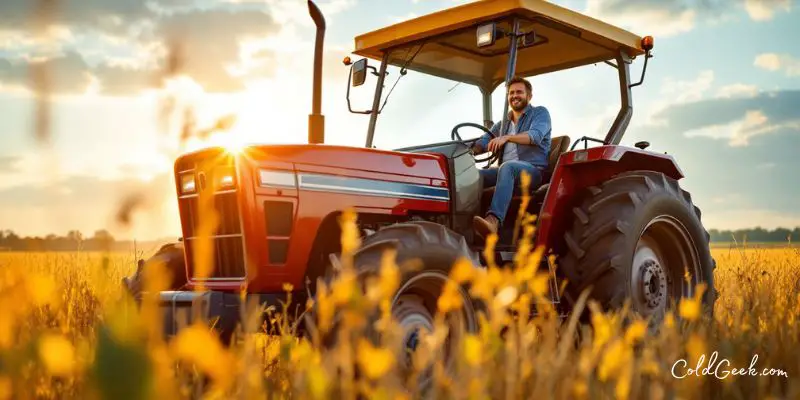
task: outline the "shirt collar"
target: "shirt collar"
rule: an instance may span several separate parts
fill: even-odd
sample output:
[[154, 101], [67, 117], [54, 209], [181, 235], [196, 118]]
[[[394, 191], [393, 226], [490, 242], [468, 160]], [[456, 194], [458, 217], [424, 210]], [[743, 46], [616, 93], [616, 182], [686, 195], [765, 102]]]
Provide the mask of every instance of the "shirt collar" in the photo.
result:
[[[533, 106], [529, 103], [523, 110], [520, 116], [520, 120], [521, 119], [528, 114], [528, 112], [532, 110]], [[513, 112], [514, 111], [510, 110], [508, 111], [508, 115], [507, 117], [509, 122], [513, 121], [512, 120]]]

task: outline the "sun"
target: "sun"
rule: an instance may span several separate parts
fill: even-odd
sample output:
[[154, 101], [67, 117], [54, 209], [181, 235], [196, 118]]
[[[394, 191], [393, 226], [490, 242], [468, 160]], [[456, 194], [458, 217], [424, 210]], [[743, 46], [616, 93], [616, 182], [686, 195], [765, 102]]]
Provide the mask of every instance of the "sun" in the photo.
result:
[[228, 134], [226, 135], [222, 135], [224, 139], [222, 141], [221, 146], [228, 152], [234, 154], [240, 154], [243, 152], [247, 145], [246, 141], [239, 135]]

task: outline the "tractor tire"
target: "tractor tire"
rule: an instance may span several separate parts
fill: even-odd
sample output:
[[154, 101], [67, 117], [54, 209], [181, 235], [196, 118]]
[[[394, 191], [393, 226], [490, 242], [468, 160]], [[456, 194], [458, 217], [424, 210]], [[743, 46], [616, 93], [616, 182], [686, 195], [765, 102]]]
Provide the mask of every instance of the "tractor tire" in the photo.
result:
[[[676, 305], [682, 297], [694, 296], [696, 285], [704, 282], [707, 286], [702, 299], [707, 312], [712, 315], [717, 293], [714, 287], [714, 271], [716, 264], [711, 255], [709, 245], [709, 235], [701, 223], [701, 211], [693, 204], [690, 194], [679, 186], [678, 182], [662, 173], [647, 171], [633, 171], [619, 174], [598, 186], [589, 187], [586, 199], [572, 210], [573, 223], [564, 236], [565, 250], [558, 267], [563, 277], [567, 279], [564, 296], [568, 305], [573, 305], [584, 290], [590, 289], [588, 299], [597, 301], [604, 311], [619, 310], [629, 298], [631, 310], [642, 317], [651, 317], [651, 329], [657, 329], [667, 310]], [[691, 284], [687, 284], [685, 275], [688, 271]], [[585, 309], [582, 317], [589, 316]]]
[[[437, 309], [437, 302], [445, 283], [449, 280], [449, 274], [455, 262], [462, 257], [469, 259], [476, 268], [481, 268], [478, 254], [470, 249], [464, 237], [440, 224], [424, 221], [415, 221], [394, 224], [381, 229], [363, 239], [361, 246], [353, 255], [353, 267], [361, 285], [371, 276], [377, 276], [380, 271], [382, 255], [388, 249], [394, 250], [396, 264], [401, 267], [405, 261], [414, 260], [422, 261], [418, 268], [412, 271], [403, 271], [391, 305], [391, 311], [394, 321], [402, 327], [401, 342], [398, 360], [401, 364], [401, 371], [409, 371], [410, 360], [401, 355], [403, 351], [417, 347], [420, 329], [432, 330]], [[452, 337], [447, 341], [453, 345], [461, 341], [454, 336], [479, 332], [479, 312], [487, 310], [480, 300], [470, 298], [468, 284], [459, 287], [462, 306], [460, 313], [447, 319]], [[374, 315], [367, 316], [367, 331], [364, 336], [377, 346], [380, 334], [375, 331], [372, 323], [380, 319], [379, 310], [375, 310]], [[333, 328], [329, 334], [320, 338], [320, 344], [327, 348], [336, 347], [338, 316], [334, 316]], [[315, 331], [317, 301], [305, 318], [306, 332]], [[329, 287], [336, 274], [330, 266], [324, 276], [319, 278]], [[448, 349], [447, 353], [453, 358], [458, 354], [456, 349]], [[428, 382], [430, 378], [421, 378], [421, 381]], [[419, 387], [427, 387], [424, 382]]]
[[164, 244], [155, 254], [146, 260], [139, 260], [137, 270], [132, 277], [123, 277], [123, 285], [135, 299], [139, 300], [144, 288], [144, 277], [147, 269], [152, 267], [158, 263], [163, 263], [170, 274], [170, 284], [167, 290], [177, 290], [186, 284], [186, 274], [184, 252], [184, 244], [180, 242]]

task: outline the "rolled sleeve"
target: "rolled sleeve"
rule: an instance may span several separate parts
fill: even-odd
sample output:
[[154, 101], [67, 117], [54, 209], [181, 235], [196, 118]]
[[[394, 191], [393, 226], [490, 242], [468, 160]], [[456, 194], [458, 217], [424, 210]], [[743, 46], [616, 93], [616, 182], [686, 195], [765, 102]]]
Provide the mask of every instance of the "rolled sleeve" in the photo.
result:
[[527, 132], [528, 135], [532, 144], [541, 145], [543, 140], [548, 132], [551, 130], [551, 120], [549, 112], [543, 107], [536, 110], [535, 111], [531, 119], [531, 123]]

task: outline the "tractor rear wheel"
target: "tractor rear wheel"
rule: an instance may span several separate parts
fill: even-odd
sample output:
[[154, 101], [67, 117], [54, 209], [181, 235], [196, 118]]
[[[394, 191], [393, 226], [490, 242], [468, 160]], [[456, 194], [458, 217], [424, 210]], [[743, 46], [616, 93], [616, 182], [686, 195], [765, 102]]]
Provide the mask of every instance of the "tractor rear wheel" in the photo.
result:
[[[400, 327], [400, 348], [394, 349], [401, 374], [409, 373], [413, 368], [408, 354], [417, 349], [423, 331], [431, 332], [434, 328], [437, 311], [437, 302], [449, 278], [450, 270], [461, 257], [469, 259], [477, 269], [481, 265], [478, 255], [470, 249], [464, 237], [442, 225], [425, 221], [416, 221], [390, 225], [365, 238], [353, 257], [352, 262], [360, 284], [364, 283], [368, 277], [379, 275], [383, 253], [390, 249], [395, 251], [395, 262], [400, 267], [407, 261], [418, 261], [417, 268], [410, 271], [401, 270], [398, 288], [392, 297], [390, 306], [393, 322]], [[445, 366], [457, 356], [457, 350], [453, 346], [457, 345], [466, 333], [476, 333], [479, 329], [478, 312], [485, 309], [481, 302], [470, 297], [467, 285], [459, 285], [458, 292], [461, 308], [448, 314], [445, 319], [449, 333], [444, 346]], [[376, 309], [374, 315], [368, 315], [366, 338], [377, 344], [380, 334], [374, 330], [373, 323], [381, 317]], [[334, 329], [325, 337], [320, 338], [325, 347], [334, 347], [337, 341], [336, 334], [337, 316], [334, 316]], [[305, 323], [313, 327], [317, 321], [317, 303], [306, 316]], [[419, 378], [420, 389], [427, 387], [430, 378], [424, 371]], [[337, 274], [329, 271], [323, 279], [328, 287]]]
[[583, 291], [591, 287], [589, 298], [598, 302], [605, 310], [620, 309], [626, 299], [630, 299], [631, 311], [645, 318], [651, 318], [651, 328], [656, 329], [668, 310], [682, 298], [693, 296], [698, 283], [705, 283], [707, 287], [703, 295], [703, 304], [712, 314], [716, 296], [713, 272], [716, 265], [709, 250], [709, 235], [701, 223], [701, 212], [693, 203], [689, 193], [681, 189], [677, 181], [661, 173], [649, 171], [633, 171], [620, 174], [598, 186], [591, 187], [587, 198], [573, 210], [574, 222], [564, 236], [566, 250], [558, 267], [568, 281], [565, 296], [568, 303], [573, 303]]

